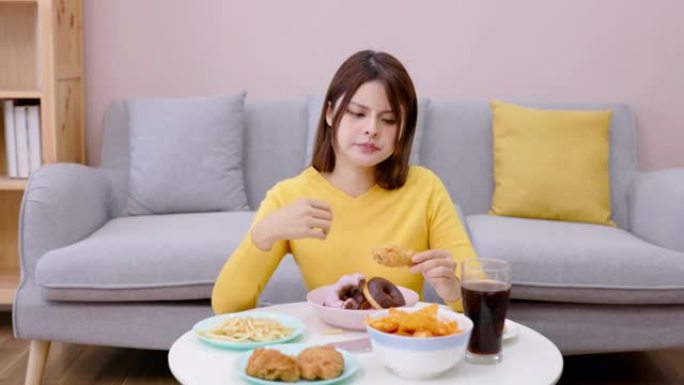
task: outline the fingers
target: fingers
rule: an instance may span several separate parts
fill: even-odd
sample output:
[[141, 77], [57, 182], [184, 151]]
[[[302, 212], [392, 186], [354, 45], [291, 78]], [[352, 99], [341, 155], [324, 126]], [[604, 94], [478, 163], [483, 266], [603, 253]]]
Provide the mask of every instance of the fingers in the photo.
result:
[[453, 270], [443, 266], [439, 266], [430, 270], [426, 272], [425, 277], [427, 279], [454, 279], [455, 275]]
[[415, 263], [410, 269], [412, 273], [425, 273], [438, 267], [444, 267], [450, 269], [453, 273], [456, 268], [456, 263], [448, 252], [439, 250], [431, 250], [429, 251], [417, 254], [412, 259]]
[[308, 198], [306, 201], [310, 206], [316, 209], [322, 210], [330, 212], [330, 205], [326, 202], [325, 201]]
[[325, 210], [317, 208], [312, 208], [311, 213], [312, 217], [318, 219], [331, 220], [332, 218], [332, 212], [328, 210]]
[[419, 273], [426, 274], [432, 270], [440, 268], [445, 268], [450, 270], [455, 275], [455, 262], [445, 259], [435, 259], [433, 260], [429, 260], [412, 266], [409, 270], [413, 273]]
[[303, 230], [303, 237], [308, 238], [312, 238], [324, 240], [326, 238], [331, 226], [332, 214], [330, 206], [327, 202], [309, 198], [300, 200], [301, 207], [305, 210], [299, 215], [304, 214], [303, 218], [306, 227]]
[[325, 240], [327, 235], [326, 232], [323, 231], [319, 229], [312, 228], [307, 230], [305, 234], [307, 238], [313, 238], [323, 240]]
[[411, 259], [414, 264], [419, 264], [425, 261], [435, 259], [442, 259], [447, 258], [451, 259], [451, 256], [449, 252], [445, 250], [427, 250], [427, 251], [416, 253]]
[[330, 207], [327, 202], [313, 199], [304, 199], [305, 204], [308, 206], [306, 210], [309, 215], [314, 218], [318, 219], [331, 220], [332, 218], [332, 212]]
[[429, 250], [424, 252], [414, 255], [412, 259], [415, 264], [410, 270], [413, 273], [421, 273], [427, 282], [434, 288], [438, 295], [446, 301], [452, 302], [460, 298], [460, 282], [454, 273], [457, 265], [448, 251], [442, 250]]
[[319, 229], [323, 231], [326, 235], [329, 232], [331, 224], [331, 220], [317, 219], [312, 219], [310, 220], [309, 221], [309, 227], [315, 229]]

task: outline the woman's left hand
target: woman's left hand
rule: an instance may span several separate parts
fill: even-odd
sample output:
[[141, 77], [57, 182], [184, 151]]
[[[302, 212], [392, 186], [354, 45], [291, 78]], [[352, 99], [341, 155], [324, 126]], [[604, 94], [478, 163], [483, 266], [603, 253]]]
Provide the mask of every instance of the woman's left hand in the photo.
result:
[[461, 288], [459, 279], [455, 276], [456, 264], [449, 252], [445, 250], [429, 250], [415, 254], [412, 258], [414, 264], [410, 269], [412, 273], [421, 273], [423, 276], [435, 290], [440, 297], [447, 302], [454, 302], [461, 298]]

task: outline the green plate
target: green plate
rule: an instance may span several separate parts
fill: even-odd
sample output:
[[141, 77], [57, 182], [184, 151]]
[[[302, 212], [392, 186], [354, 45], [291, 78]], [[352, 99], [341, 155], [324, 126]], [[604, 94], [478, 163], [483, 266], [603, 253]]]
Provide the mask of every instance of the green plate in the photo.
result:
[[[334, 384], [346, 380], [355, 374], [358, 370], [360, 365], [354, 355], [342, 349], [336, 348], [343, 356], [344, 360], [344, 369], [340, 376], [327, 380], [319, 380], [315, 381], [303, 380], [292, 383], [287, 383], [280, 381], [269, 381], [247, 375], [245, 370], [247, 365], [248, 360], [253, 351], [241, 353], [235, 360], [235, 367], [241, 378], [254, 384], [265, 385], [279, 385], [288, 384], [311, 385], [323, 385]], [[289, 355], [296, 355], [306, 348], [318, 345], [295, 343], [288, 344], [269, 346], [270, 349], [274, 349]]]
[[[288, 315], [273, 313], [253, 311], [246, 312], [218, 315], [204, 319], [198, 322], [193, 326], [193, 330], [200, 340], [212, 346], [223, 349], [240, 350], [252, 349], [265, 346], [284, 343], [295, 339], [303, 334], [305, 327], [304, 323], [298, 319]], [[274, 319], [284, 326], [291, 328], [292, 332], [289, 336], [275, 340], [259, 342], [236, 342], [213, 338], [203, 335], [202, 332], [208, 332], [224, 322], [226, 319], [235, 318], [242, 318], [246, 317]]]

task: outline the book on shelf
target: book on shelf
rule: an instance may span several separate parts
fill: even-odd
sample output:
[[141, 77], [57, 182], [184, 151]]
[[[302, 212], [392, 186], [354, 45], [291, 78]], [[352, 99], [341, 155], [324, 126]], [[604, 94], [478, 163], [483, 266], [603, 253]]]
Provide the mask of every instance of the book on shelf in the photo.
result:
[[6, 146], [5, 151], [8, 177], [12, 178], [17, 178], [18, 176], [17, 162], [16, 145], [14, 122], [14, 100], [4, 100], [3, 103], [4, 133], [5, 145]]
[[30, 173], [29, 160], [28, 130], [27, 121], [27, 108], [24, 106], [14, 106], [14, 118], [15, 140], [17, 159], [18, 178], [28, 178]]
[[22, 100], [4, 100], [3, 105], [4, 119], [5, 153], [7, 160], [7, 175], [11, 178], [28, 178], [30, 174], [39, 168], [42, 163], [40, 116], [40, 110], [39, 106]]
[[42, 165], [41, 148], [41, 138], [39, 105], [31, 105], [27, 107], [27, 118], [29, 165], [30, 173], [32, 173], [38, 169]]

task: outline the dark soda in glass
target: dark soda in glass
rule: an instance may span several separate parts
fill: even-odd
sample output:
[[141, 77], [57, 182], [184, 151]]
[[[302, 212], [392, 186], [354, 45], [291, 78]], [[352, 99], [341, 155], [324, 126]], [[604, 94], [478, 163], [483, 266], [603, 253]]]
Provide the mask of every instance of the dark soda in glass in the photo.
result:
[[462, 293], [465, 315], [469, 317], [474, 323], [468, 347], [469, 352], [480, 355], [498, 354], [501, 350], [503, 331], [511, 288], [509, 284], [503, 282], [491, 280], [477, 280], [463, 283], [462, 288]]

